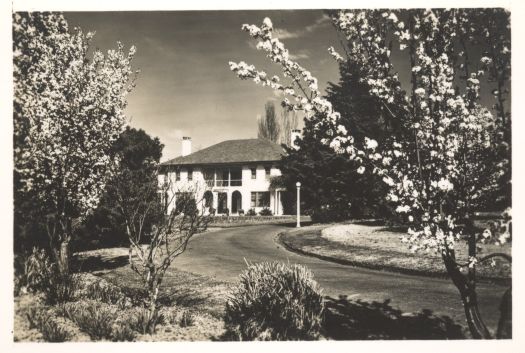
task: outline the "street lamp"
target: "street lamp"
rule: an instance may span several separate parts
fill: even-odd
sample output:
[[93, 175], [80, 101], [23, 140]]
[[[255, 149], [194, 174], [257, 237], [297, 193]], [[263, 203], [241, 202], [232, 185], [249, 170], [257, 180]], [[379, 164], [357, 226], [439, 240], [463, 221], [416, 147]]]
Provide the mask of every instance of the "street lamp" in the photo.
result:
[[296, 206], [297, 212], [297, 222], [296, 226], [297, 228], [301, 227], [300, 222], [300, 191], [301, 183], [299, 182], [296, 183], [297, 191], [297, 208]]

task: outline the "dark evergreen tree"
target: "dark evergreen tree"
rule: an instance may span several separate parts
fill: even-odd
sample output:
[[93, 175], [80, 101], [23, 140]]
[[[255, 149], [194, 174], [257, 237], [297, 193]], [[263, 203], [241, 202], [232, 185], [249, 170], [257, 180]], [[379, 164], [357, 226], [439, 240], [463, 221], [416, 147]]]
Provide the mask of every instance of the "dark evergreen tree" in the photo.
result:
[[[335, 153], [330, 147], [320, 143], [323, 138], [328, 138], [330, 132], [325, 128], [314, 128], [317, 122], [316, 117], [305, 121], [302, 138], [299, 144], [299, 149], [287, 148], [287, 156], [283, 158], [281, 183], [290, 191], [295, 191], [295, 183], [299, 180], [302, 184], [301, 200], [303, 209], [310, 213], [315, 221], [337, 221], [351, 218], [372, 217], [383, 217], [389, 214], [388, 207], [384, 200], [383, 182], [377, 178], [369, 175], [365, 176], [356, 173], [357, 165], [346, 157]], [[376, 99], [369, 94], [367, 84], [360, 81], [357, 68], [348, 62], [340, 65], [340, 81], [336, 83], [329, 83], [326, 96], [336, 110], [341, 113], [341, 122], [354, 137], [359, 145], [367, 137], [375, 139], [379, 142], [396, 134], [397, 130], [396, 122], [392, 115], [396, 112], [384, 112]]]
[[79, 232], [79, 241], [77, 245], [81, 247], [92, 246], [103, 246], [127, 244], [128, 239], [125, 228], [124, 219], [116, 204], [114, 189], [118, 183], [119, 187], [126, 186], [126, 196], [131, 198], [135, 195], [141, 195], [141, 189], [157, 182], [154, 178], [155, 174], [153, 170], [157, 165], [162, 155], [163, 145], [158, 138], [149, 136], [144, 130], [127, 127], [115, 144], [114, 153], [120, 154], [119, 174], [106, 186], [106, 191], [94, 213], [86, 220], [85, 225]]

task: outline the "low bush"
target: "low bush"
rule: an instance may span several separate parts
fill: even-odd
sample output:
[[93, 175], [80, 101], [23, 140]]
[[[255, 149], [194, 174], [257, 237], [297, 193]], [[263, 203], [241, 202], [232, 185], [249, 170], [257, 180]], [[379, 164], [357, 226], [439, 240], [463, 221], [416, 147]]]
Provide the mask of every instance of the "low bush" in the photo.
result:
[[113, 325], [119, 313], [119, 309], [117, 306], [91, 300], [81, 300], [81, 301], [65, 303], [58, 308], [60, 314], [77, 324], [80, 329], [86, 333], [93, 339], [97, 340], [104, 339], [112, 339]]
[[90, 283], [84, 288], [83, 293], [86, 298], [101, 301], [108, 304], [118, 305], [121, 309], [129, 305], [129, 300], [122, 292], [120, 288], [102, 279], [98, 280]]
[[195, 317], [193, 313], [189, 310], [184, 310], [180, 316], [179, 325], [181, 327], [186, 327], [193, 326], [195, 322]]
[[259, 215], [264, 216], [271, 216], [273, 215], [272, 211], [268, 208], [263, 208], [259, 213]]
[[75, 289], [75, 284], [74, 277], [70, 274], [61, 274], [56, 263], [52, 262], [49, 257], [43, 249], [34, 248], [32, 253], [27, 259], [24, 267], [24, 279], [28, 291], [33, 292], [42, 292], [45, 296], [47, 304], [63, 303], [70, 300], [73, 296]]
[[292, 265], [276, 262], [267, 263], [249, 264], [247, 269], [239, 277], [239, 284], [235, 287], [227, 300], [225, 318], [226, 327], [232, 339], [247, 340], [310, 340], [317, 339], [321, 328], [323, 313], [323, 301], [320, 288], [314, 279], [312, 274], [306, 267], [299, 265]]
[[257, 215], [254, 209], [252, 208], [248, 210], [246, 214], [248, 216], [255, 216]]
[[128, 321], [132, 329], [140, 333], [145, 334], [151, 334], [155, 333], [156, 327], [159, 324], [166, 322], [166, 318], [164, 317], [163, 313], [158, 310], [152, 315], [148, 308], [140, 307], [136, 307], [129, 310], [128, 313]]
[[179, 324], [179, 320], [178, 316], [179, 312], [178, 308], [174, 306], [164, 306], [159, 309], [159, 314], [163, 319], [163, 323], [165, 324], [169, 324], [174, 325]]
[[112, 330], [111, 336], [111, 340], [115, 342], [132, 341], [135, 339], [136, 335], [135, 331], [134, 331], [129, 323], [123, 322], [118, 322], [113, 325]]
[[39, 307], [31, 307], [26, 313], [29, 323], [29, 328], [35, 328], [42, 334], [43, 338], [46, 342], [63, 342], [69, 340], [72, 336], [72, 334], [68, 328], [57, 320], [54, 311]]

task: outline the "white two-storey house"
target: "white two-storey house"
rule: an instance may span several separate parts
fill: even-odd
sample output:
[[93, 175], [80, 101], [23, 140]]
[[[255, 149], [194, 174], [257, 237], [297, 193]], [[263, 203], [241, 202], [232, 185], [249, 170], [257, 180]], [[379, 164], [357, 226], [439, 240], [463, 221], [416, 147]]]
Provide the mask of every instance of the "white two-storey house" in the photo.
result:
[[279, 165], [281, 157], [284, 152], [280, 145], [263, 139], [246, 139], [225, 141], [195, 152], [191, 154], [191, 138], [184, 137], [182, 143], [182, 155], [161, 164], [159, 183], [170, 182], [170, 195], [165, 195], [164, 200], [171, 200], [170, 204], [165, 205], [169, 212], [176, 204], [177, 193], [190, 192], [195, 193], [195, 198], [199, 201], [198, 206], [204, 213], [211, 212], [234, 215], [245, 214], [251, 209], [258, 213], [265, 208], [270, 209], [273, 215], [283, 215], [283, 209], [281, 199], [281, 194], [284, 190], [270, 187], [270, 181], [272, 177], [281, 176]]

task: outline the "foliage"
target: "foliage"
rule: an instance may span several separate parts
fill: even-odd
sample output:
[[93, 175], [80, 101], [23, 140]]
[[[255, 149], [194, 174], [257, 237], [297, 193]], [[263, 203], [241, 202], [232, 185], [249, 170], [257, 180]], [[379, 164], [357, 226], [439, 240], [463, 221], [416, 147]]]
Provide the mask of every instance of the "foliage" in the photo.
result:
[[194, 325], [195, 321], [195, 317], [192, 311], [188, 310], [183, 310], [182, 314], [180, 315], [179, 326], [184, 328], [185, 327], [189, 327]]
[[47, 303], [52, 304], [65, 302], [71, 299], [74, 293], [76, 284], [73, 276], [68, 273], [61, 273], [58, 268], [58, 265], [52, 261], [43, 249], [38, 249], [34, 248], [32, 253], [27, 259], [25, 263], [24, 280], [29, 291], [34, 292], [40, 292], [44, 294]]
[[291, 139], [291, 135], [292, 131], [298, 128], [298, 117], [295, 112], [291, 112], [287, 109], [281, 109], [281, 112], [279, 121], [279, 125], [280, 137], [279, 141], [281, 145], [291, 146], [292, 142]]
[[140, 333], [144, 334], [149, 333], [151, 334], [155, 332], [157, 325], [165, 321], [163, 314], [157, 310], [152, 312], [149, 308], [139, 307], [135, 307], [128, 312], [127, 321], [132, 329]]
[[272, 211], [268, 208], [267, 209], [266, 207], [262, 209], [259, 213], [259, 215], [264, 216], [271, 216], [273, 215]]
[[136, 338], [136, 334], [128, 323], [123, 323], [121, 324], [117, 324], [113, 326], [112, 330], [111, 339], [116, 342], [132, 341]]
[[[284, 93], [283, 105], [291, 109], [305, 111], [307, 120], [313, 120], [313, 130], [325, 131], [328, 136], [320, 141], [356, 164], [356, 173], [361, 174], [368, 170], [383, 180], [387, 190], [387, 201], [411, 225], [405, 240], [413, 251], [423, 250], [440, 252], [450, 277], [460, 292], [470, 330], [475, 339], [492, 337], [482, 320], [477, 305], [476, 282], [476, 264], [497, 255], [478, 256], [476, 242], [490, 241], [501, 243], [510, 241], [510, 207], [499, 224], [497, 235], [488, 230], [478, 233], [473, 225], [474, 212], [487, 205], [487, 199], [495, 200], [499, 211], [511, 205], [510, 113], [505, 102], [510, 90], [510, 36], [509, 13], [502, 9], [415, 9], [394, 11], [376, 10], [329, 11], [335, 26], [347, 38], [346, 57], [359, 71], [359, 81], [366, 86], [380, 108], [395, 123], [398, 133], [382, 141], [367, 137], [359, 140], [341, 122], [341, 115], [327, 99], [321, 97], [316, 78], [310, 72], [293, 60], [280, 40], [273, 37], [273, 25], [270, 19], [264, 19], [262, 26], [243, 25], [243, 29], [258, 41], [257, 49], [265, 51], [271, 61], [278, 64], [289, 82], [285, 82], [277, 75], [271, 77], [244, 62], [230, 62], [230, 68], [242, 79], [249, 79]], [[391, 58], [393, 48], [408, 49], [409, 69], [406, 74], [411, 77], [411, 85], [407, 93]], [[481, 87], [492, 92], [496, 102], [491, 111], [479, 103]], [[467, 258], [462, 261], [456, 258], [454, 244], [458, 241], [466, 241], [470, 250]], [[328, 52], [340, 63], [346, 60], [331, 47]], [[474, 58], [474, 53], [482, 54]]]
[[280, 131], [280, 126], [275, 113], [275, 105], [271, 102], [267, 102], [265, 105], [265, 115], [259, 118], [258, 123], [258, 138], [268, 140], [276, 143], [279, 141]]
[[[132, 194], [141, 194], [141, 186], [148, 183], [150, 175], [149, 170], [158, 163], [162, 155], [163, 146], [157, 138], [153, 138], [141, 129], [136, 129], [128, 126], [114, 143], [112, 153], [119, 156], [120, 162], [116, 171], [117, 176], [110, 180], [106, 188], [110, 190], [115, 187], [115, 179], [129, 178], [129, 186], [125, 191]], [[92, 214], [87, 217], [85, 224], [79, 231], [83, 240], [92, 242], [96, 241], [97, 246], [123, 245], [128, 243], [124, 218], [110, 192], [106, 192], [102, 196], [99, 204]], [[148, 229], [151, 225], [152, 220], [148, 219], [145, 225]]]
[[63, 316], [72, 321], [83, 331], [87, 333], [91, 338], [96, 340], [112, 338], [113, 326], [115, 320], [119, 312], [118, 306], [110, 305], [93, 300], [80, 300], [82, 301], [64, 303], [58, 308], [58, 312]]
[[[166, 272], [174, 259], [184, 252], [191, 237], [195, 234], [205, 230], [211, 217], [200, 213], [198, 205], [204, 205], [204, 200], [195, 201], [196, 192], [189, 190], [175, 190], [168, 175], [158, 173], [157, 169], [153, 167], [140, 171], [148, 174], [145, 182], [137, 193], [127, 193], [134, 178], [129, 178], [125, 175], [118, 179], [111, 193], [124, 219], [129, 243], [129, 261], [131, 269], [139, 276], [145, 289], [148, 294], [149, 322], [155, 322], [158, 315], [158, 293]], [[165, 205], [177, 205], [167, 209], [160, 203], [165, 201]], [[150, 324], [147, 329], [153, 332], [155, 324]], [[158, 197], [159, 192], [164, 200]]]
[[242, 340], [309, 340], [318, 338], [322, 320], [323, 310], [323, 304], [320, 288], [314, 280], [312, 274], [306, 267], [299, 265], [289, 265], [277, 262], [270, 263], [249, 264], [247, 269], [239, 277], [239, 282], [228, 299], [226, 307], [225, 321], [228, 329], [235, 338]]
[[31, 307], [26, 314], [29, 322], [29, 328], [35, 328], [40, 331], [43, 337], [46, 342], [61, 342], [68, 341], [72, 335], [69, 329], [56, 319], [54, 311], [39, 307]]
[[[322, 116], [315, 115], [305, 121], [301, 138], [297, 143], [298, 148], [287, 148], [287, 152], [282, 161], [283, 185], [291, 192], [295, 192], [295, 183], [299, 180], [302, 185], [302, 209], [313, 216], [317, 222], [328, 222], [345, 220], [351, 218], [376, 217], [385, 217], [390, 213], [383, 196], [385, 189], [380, 178], [360, 175], [356, 171], [358, 165], [320, 141], [324, 138], [330, 138], [331, 130], [327, 127], [318, 124]], [[375, 103], [375, 99], [368, 91], [368, 87], [359, 80], [358, 68], [349, 60], [339, 64], [340, 78], [339, 83], [329, 83], [326, 97], [341, 115], [339, 123], [358, 139], [365, 135], [382, 141], [387, 133], [392, 136], [396, 130]]]
[[[16, 235], [20, 233], [26, 222], [44, 224], [55, 262], [59, 263], [61, 272], [68, 272], [68, 245], [75, 228], [97, 205], [106, 184], [115, 171], [119, 157], [112, 154], [112, 147], [122, 131], [125, 123], [124, 109], [126, 105], [126, 97], [134, 85], [134, 74], [130, 68], [135, 51], [133, 46], [127, 54], [122, 44], [104, 54], [99, 49], [91, 50], [90, 45], [93, 33], [84, 33], [78, 28], [71, 31], [63, 15], [54, 13], [33, 12], [13, 14], [14, 110], [14, 172]], [[26, 208], [34, 208], [27, 216], [23, 214]], [[32, 220], [32, 216], [38, 216], [37, 221]]]
[[128, 304], [128, 299], [122, 292], [119, 287], [113, 285], [106, 281], [102, 280], [94, 281], [86, 286], [82, 293], [83, 297], [97, 301], [100, 301], [104, 303], [116, 305], [122, 308], [126, 307]]
[[251, 208], [247, 211], [246, 215], [249, 216], [255, 216], [258, 214], [255, 211], [255, 209]]

